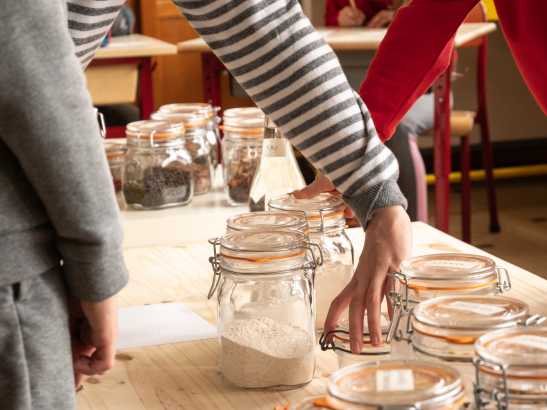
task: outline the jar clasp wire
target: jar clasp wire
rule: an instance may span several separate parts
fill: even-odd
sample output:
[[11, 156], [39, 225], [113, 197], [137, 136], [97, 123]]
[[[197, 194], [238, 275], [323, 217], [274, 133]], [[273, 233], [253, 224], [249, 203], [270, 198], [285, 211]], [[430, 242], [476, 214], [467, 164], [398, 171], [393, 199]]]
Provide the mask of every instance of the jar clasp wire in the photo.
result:
[[101, 112], [97, 112], [97, 114], [99, 121], [100, 134], [102, 139], [105, 140], [106, 138], [106, 127], [105, 123], [104, 116]]
[[[506, 267], [496, 265], [496, 271], [498, 275], [498, 288], [501, 294], [505, 291], [509, 291], [512, 287], [509, 272]], [[504, 272], [507, 280], [502, 282], [502, 278], [501, 274], [502, 270]]]
[[[407, 331], [410, 326], [410, 316], [412, 312], [409, 307], [408, 286], [408, 278], [403, 274], [399, 272], [392, 272], [387, 275], [392, 277], [393, 285], [393, 290], [387, 294], [393, 309], [393, 317], [389, 327], [388, 334], [386, 338], [386, 343], [390, 344], [393, 339], [398, 340], [403, 340], [402, 336], [402, 332], [399, 332], [399, 325], [403, 316], [409, 316], [407, 327]], [[402, 294], [396, 291], [398, 283], [403, 281], [405, 286], [405, 295]], [[410, 343], [410, 338], [406, 340]]]
[[211, 299], [218, 287], [220, 280], [220, 276], [221, 274], [219, 258], [220, 256], [217, 252], [217, 245], [220, 245], [220, 238], [211, 238], [207, 241], [213, 245], [213, 249], [214, 251], [213, 256], [208, 259], [211, 264], [213, 269], [213, 278], [211, 287], [208, 294], [208, 299]]

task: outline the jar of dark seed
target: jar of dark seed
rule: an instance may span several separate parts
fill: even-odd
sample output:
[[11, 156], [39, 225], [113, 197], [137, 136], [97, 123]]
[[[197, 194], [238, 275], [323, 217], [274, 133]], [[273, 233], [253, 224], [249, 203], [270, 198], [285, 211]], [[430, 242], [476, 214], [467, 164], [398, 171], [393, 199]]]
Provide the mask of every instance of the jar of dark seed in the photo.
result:
[[222, 159], [225, 193], [229, 204], [235, 206], [248, 206], [251, 184], [260, 159], [264, 134], [264, 114], [259, 108], [237, 108], [224, 111], [223, 124], [224, 137], [222, 141]]
[[111, 174], [117, 201], [120, 208], [121, 209], [125, 208], [125, 202], [122, 191], [122, 178], [124, 162], [124, 158], [126, 151], [126, 145], [115, 143], [105, 141], [104, 144], [107, 158]]
[[193, 173], [192, 158], [184, 146], [184, 136], [185, 130], [183, 122], [145, 120], [128, 124], [126, 132], [127, 140], [127, 150], [123, 178], [123, 193], [128, 206], [135, 209], [155, 209], [189, 204], [193, 196]]
[[156, 112], [151, 115], [151, 119], [156, 120], [163, 120], [184, 122], [186, 132], [184, 135], [185, 147], [192, 157], [193, 165], [194, 191], [194, 195], [198, 195], [208, 193], [213, 183], [213, 168], [211, 160], [211, 146], [207, 139], [207, 123], [211, 121], [206, 116], [201, 113], [182, 113]]
[[217, 116], [218, 107], [214, 107], [210, 104], [204, 103], [180, 103], [176, 104], [170, 104], [161, 106], [158, 112], [167, 113], [178, 113], [195, 114], [206, 117], [206, 120], [199, 126], [206, 130], [206, 138], [210, 146], [210, 153], [213, 172], [211, 178], [214, 182], [214, 178], [219, 161], [219, 156], [220, 136], [219, 129], [220, 117]]

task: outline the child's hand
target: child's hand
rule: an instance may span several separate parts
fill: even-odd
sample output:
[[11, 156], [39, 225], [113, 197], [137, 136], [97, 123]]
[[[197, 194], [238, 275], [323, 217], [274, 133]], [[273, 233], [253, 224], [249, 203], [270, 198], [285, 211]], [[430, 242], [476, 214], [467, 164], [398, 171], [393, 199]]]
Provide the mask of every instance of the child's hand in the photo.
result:
[[372, 28], [380, 28], [391, 22], [394, 18], [396, 13], [395, 10], [381, 10], [375, 15], [367, 25], [367, 27]]
[[361, 11], [356, 9], [352, 9], [349, 5], [339, 11], [338, 18], [338, 23], [340, 27], [355, 27], [362, 26], [366, 18], [365, 14]]

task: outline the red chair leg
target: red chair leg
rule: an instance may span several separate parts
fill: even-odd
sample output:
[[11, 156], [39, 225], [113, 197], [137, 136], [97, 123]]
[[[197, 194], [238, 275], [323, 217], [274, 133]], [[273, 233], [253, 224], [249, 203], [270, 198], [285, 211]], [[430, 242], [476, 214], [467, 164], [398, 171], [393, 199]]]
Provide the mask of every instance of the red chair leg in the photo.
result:
[[462, 238], [464, 242], [471, 243], [471, 192], [470, 169], [470, 134], [461, 137], [461, 185], [462, 229]]

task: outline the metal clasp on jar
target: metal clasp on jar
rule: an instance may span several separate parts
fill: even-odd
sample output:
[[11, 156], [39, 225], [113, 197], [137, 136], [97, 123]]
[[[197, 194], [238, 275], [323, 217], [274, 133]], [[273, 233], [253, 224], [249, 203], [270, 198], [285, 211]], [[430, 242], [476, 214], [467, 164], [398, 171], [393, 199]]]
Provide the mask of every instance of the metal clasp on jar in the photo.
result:
[[[327, 333], [322, 333], [319, 341], [322, 351], [326, 351], [330, 349], [334, 351], [338, 350], [347, 353], [352, 354], [351, 350], [344, 349], [340, 347], [335, 346], [334, 342], [329, 342], [328, 339], [330, 335], [334, 335], [338, 333], [349, 335], [349, 332], [344, 330], [334, 330]], [[362, 352], [358, 355], [371, 356], [379, 356], [389, 354], [389, 352]], [[382, 335], [386, 335], [388, 333], [382, 333]], [[363, 334], [364, 337], [368, 335]]]
[[[499, 266], [497, 264], [495, 268], [498, 276], [498, 289], [501, 294], [505, 291], [509, 291], [511, 288], [511, 281], [509, 273], [506, 267]], [[504, 272], [507, 280], [502, 282], [502, 278], [501, 274], [502, 270]]]
[[94, 108], [95, 117], [99, 124], [101, 138], [104, 140], [106, 137], [106, 127], [105, 123], [104, 116], [103, 114], [99, 112], [97, 108]]

